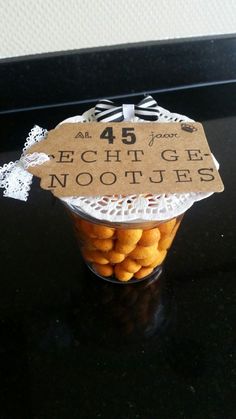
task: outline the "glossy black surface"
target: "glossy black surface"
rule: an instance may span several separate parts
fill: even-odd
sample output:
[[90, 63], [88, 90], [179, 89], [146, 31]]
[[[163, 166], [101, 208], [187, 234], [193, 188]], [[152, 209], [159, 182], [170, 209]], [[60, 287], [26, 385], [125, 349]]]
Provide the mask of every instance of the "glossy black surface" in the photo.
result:
[[72, 102], [79, 104], [96, 100], [95, 98], [133, 95], [146, 92], [157, 91], [204, 83], [219, 82], [236, 79], [236, 38], [234, 34], [206, 37], [158, 41], [113, 46], [44, 54], [0, 60], [0, 89], [1, 93], [0, 112], [16, 109], [65, 104]]
[[[156, 98], [161, 106], [167, 106], [174, 111], [183, 112], [203, 122], [212, 151], [221, 164], [220, 172], [225, 184], [225, 192], [197, 203], [186, 214], [166, 262], [164, 273], [158, 281], [146, 282], [131, 286], [109, 284], [94, 277], [82, 264], [69, 220], [62, 205], [47, 192], [40, 190], [36, 180], [27, 203], [1, 198], [0, 210], [1, 222], [0, 331], [0, 419], [78, 419], [82, 418], [125, 419], [232, 419], [236, 416], [235, 401], [236, 379], [235, 346], [235, 277], [236, 257], [235, 188], [236, 182], [235, 159], [235, 134], [236, 128], [235, 89], [233, 85], [186, 90], [161, 94]], [[27, 132], [35, 122], [50, 129], [63, 118], [83, 111], [82, 105], [76, 109], [72, 107], [13, 114], [2, 116], [0, 122], [3, 133], [1, 145], [0, 163], [16, 159]]]

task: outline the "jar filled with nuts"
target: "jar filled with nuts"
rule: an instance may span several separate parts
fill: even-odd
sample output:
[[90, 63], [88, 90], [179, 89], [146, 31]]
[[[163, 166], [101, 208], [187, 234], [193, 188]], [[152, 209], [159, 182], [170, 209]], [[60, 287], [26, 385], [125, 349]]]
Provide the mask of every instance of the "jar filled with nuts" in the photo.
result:
[[164, 221], [160, 222], [120, 223], [103, 223], [91, 217], [84, 218], [84, 215], [77, 211], [69, 211], [73, 222], [75, 234], [84, 260], [90, 269], [98, 276], [109, 281], [119, 283], [127, 283], [138, 282], [149, 277], [157, 272], [161, 267], [167, 255], [181, 222], [183, 215]]

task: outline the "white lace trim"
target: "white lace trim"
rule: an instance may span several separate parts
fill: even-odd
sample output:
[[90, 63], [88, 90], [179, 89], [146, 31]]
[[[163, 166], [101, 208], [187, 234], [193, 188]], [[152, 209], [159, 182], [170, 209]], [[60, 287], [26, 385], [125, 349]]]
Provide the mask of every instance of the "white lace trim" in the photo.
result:
[[47, 154], [43, 153], [39, 153], [35, 152], [36, 153], [28, 154], [27, 154], [21, 158], [21, 162], [23, 166], [24, 169], [26, 169], [29, 167], [33, 167], [37, 165], [40, 165], [50, 160], [50, 159]]
[[31, 166], [40, 165], [51, 159], [44, 153], [37, 153], [27, 154], [27, 149], [36, 143], [44, 139], [47, 133], [47, 130], [43, 129], [38, 126], [34, 126], [31, 130], [26, 140], [20, 160], [6, 164], [2, 167], [0, 167], [0, 188], [4, 189], [3, 193], [4, 197], [9, 197], [23, 201], [27, 201], [33, 177], [26, 169]]

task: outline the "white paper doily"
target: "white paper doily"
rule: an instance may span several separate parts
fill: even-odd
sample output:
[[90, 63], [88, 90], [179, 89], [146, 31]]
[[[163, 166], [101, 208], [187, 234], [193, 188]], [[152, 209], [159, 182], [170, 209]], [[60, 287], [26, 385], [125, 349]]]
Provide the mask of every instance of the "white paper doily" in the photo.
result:
[[[194, 202], [201, 200], [210, 196], [213, 193], [187, 193], [183, 194], [177, 194], [153, 195], [149, 194], [139, 195], [131, 195], [123, 196], [119, 195], [107, 196], [85, 196], [61, 198], [61, 200], [69, 206], [73, 211], [82, 213], [85, 217], [89, 216], [101, 221], [116, 222], [138, 222], [143, 220], [148, 221], [161, 221], [175, 217], [183, 213], [192, 206]], [[162, 122], [185, 122], [193, 120], [185, 116], [176, 113], [172, 113], [165, 109], [158, 106], [158, 119], [157, 123]], [[93, 122], [97, 122], [94, 113], [95, 108], [91, 108], [82, 115], [72, 117], [62, 121], [59, 125], [64, 123]], [[137, 123], [147, 122], [136, 117], [125, 119]], [[217, 169], [219, 168], [218, 162], [214, 159]], [[122, 105], [124, 107], [130, 105]]]

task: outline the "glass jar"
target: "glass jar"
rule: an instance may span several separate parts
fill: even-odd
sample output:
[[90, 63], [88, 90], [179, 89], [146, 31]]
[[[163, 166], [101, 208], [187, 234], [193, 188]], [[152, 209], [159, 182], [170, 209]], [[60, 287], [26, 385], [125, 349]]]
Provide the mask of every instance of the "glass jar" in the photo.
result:
[[87, 216], [79, 211], [72, 211], [70, 208], [69, 212], [73, 222], [75, 233], [81, 253], [86, 264], [97, 276], [105, 280], [117, 283], [127, 283], [139, 282], [150, 277], [159, 271], [164, 261], [171, 246], [184, 214], [175, 218], [163, 221], [146, 221], [131, 223], [119, 223], [103, 222], [92, 217]]

